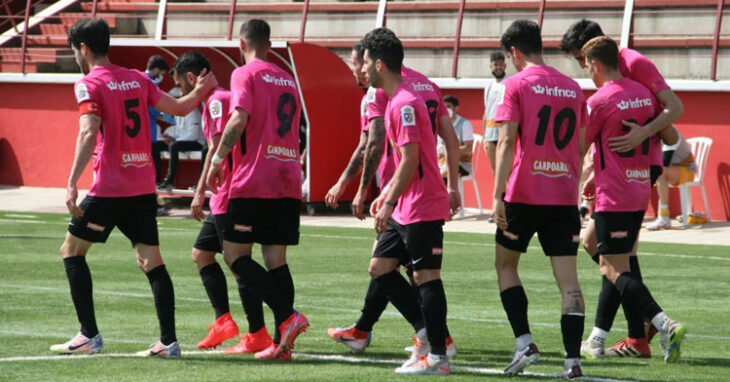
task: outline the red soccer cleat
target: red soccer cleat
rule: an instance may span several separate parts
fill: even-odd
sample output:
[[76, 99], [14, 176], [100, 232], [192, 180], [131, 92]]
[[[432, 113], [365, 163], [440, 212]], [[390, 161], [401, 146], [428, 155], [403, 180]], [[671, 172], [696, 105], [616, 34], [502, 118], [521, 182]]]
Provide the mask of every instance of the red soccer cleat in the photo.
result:
[[253, 333], [247, 333], [241, 336], [241, 341], [237, 345], [227, 348], [222, 352], [226, 354], [232, 354], [255, 353], [260, 352], [268, 348], [272, 345], [272, 340], [265, 327], [264, 327]]
[[277, 356], [290, 348], [299, 334], [305, 332], [310, 325], [306, 317], [302, 314], [296, 311], [293, 312], [279, 327], [281, 338], [279, 346], [277, 350]]
[[295, 346], [293, 344], [288, 346], [281, 352], [278, 345], [272, 343], [269, 347], [262, 351], [258, 352], [254, 355], [255, 359], [270, 359], [282, 361], [291, 361], [292, 357], [292, 350]]
[[209, 349], [214, 348], [222, 344], [226, 340], [234, 337], [239, 334], [239, 328], [228, 312], [218, 318], [213, 324], [209, 326], [209, 332], [207, 336], [197, 344], [197, 348], [204, 349]]
[[625, 357], [648, 358], [651, 356], [651, 350], [647, 341], [646, 338], [636, 339], [627, 337], [619, 342], [611, 348], [605, 350], [605, 357]]

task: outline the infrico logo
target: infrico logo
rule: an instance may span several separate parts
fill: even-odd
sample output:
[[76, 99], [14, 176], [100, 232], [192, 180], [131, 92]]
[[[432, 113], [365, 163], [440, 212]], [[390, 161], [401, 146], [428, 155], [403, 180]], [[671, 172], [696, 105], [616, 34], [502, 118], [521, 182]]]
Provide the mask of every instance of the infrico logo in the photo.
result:
[[266, 74], [262, 76], [263, 80], [268, 83], [272, 83], [277, 86], [286, 86], [294, 88], [296, 88], [296, 84], [291, 80], [284, 78], [271, 76], [270, 74]]
[[615, 105], [621, 110], [627, 110], [628, 108], [635, 109], [645, 107], [649, 107], [653, 106], [653, 101], [649, 98], [639, 99], [638, 97], [634, 99], [624, 100]]
[[545, 95], [558, 97], [571, 98], [577, 98], [577, 95], [575, 91], [570, 89], [564, 89], [557, 87], [559, 86], [549, 87], [542, 86], [538, 84], [532, 87], [533, 92], [538, 95]]
[[136, 81], [130, 81], [132, 82], [123, 81], [121, 82], [111, 81], [106, 83], [107, 87], [112, 91], [118, 90], [123, 91], [127, 91], [133, 89], [137, 89], [141, 88], [140, 82]]
[[433, 92], [434, 90], [433, 86], [427, 83], [415, 82], [411, 83], [411, 85], [415, 91], [423, 92], [424, 91]]

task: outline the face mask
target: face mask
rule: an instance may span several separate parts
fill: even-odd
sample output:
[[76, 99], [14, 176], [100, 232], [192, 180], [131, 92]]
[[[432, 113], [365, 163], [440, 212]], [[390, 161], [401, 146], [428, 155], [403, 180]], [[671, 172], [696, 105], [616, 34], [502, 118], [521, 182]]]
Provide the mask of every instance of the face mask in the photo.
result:
[[157, 84], [161, 83], [163, 79], [163, 77], [162, 75], [158, 75], [158, 76], [152, 78], [152, 81]]
[[451, 108], [447, 108], [448, 112], [450, 118], [453, 117], [454, 113], [452, 109]]

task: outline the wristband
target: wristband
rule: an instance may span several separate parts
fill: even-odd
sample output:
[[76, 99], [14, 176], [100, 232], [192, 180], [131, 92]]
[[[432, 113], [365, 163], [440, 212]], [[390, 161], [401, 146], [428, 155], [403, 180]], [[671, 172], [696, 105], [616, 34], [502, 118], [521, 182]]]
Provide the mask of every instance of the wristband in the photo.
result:
[[215, 165], [216, 165], [220, 164], [223, 160], [223, 158], [219, 157], [217, 153], [215, 153], [211, 160], [211, 163]]
[[395, 207], [397, 204], [397, 202], [391, 202], [386, 200], [384, 203], [391, 206]]

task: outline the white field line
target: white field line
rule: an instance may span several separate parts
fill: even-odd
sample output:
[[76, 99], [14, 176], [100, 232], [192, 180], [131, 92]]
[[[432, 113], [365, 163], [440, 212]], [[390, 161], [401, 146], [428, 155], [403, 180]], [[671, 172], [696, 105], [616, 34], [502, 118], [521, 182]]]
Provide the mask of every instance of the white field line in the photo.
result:
[[7, 217], [25, 219], [36, 219], [39, 217], [35, 215], [17, 214], [6, 214], [5, 216]]
[[[38, 356], [26, 356], [6, 357], [0, 358], [0, 362], [39, 361], [57, 361], [81, 359], [106, 358], [139, 358], [133, 353], [102, 353], [94, 355], [60, 355]], [[330, 360], [346, 363], [359, 364], [390, 365], [399, 365], [404, 361], [400, 360], [395, 360], [364, 358], [359, 358], [351, 356], [295, 352], [292, 357], [296, 358]], [[495, 375], [501, 375], [504, 371], [497, 369], [484, 368], [453, 365], [451, 370], [460, 371], [465, 371], [482, 374]], [[219, 350], [211, 350], [207, 351], [182, 351], [182, 361], [186, 356], [193, 355], [197, 356], [202, 355], [211, 356], [224, 354]], [[595, 377], [585, 376], [579, 380], [585, 381], [600, 382], [627, 382], [633, 380], [627, 380]], [[541, 378], [558, 378], [562, 379], [562, 376], [555, 374], [554, 375], [541, 373], [525, 372], [520, 375]]]
[[[62, 288], [46, 287], [16, 284], [0, 284], [0, 287], [15, 288], [29, 290], [45, 291], [55, 293], [70, 293], [67, 289]], [[333, 312], [338, 312], [360, 314], [361, 310], [345, 308], [303, 304], [297, 303], [296, 306], [300, 308]], [[469, 317], [449, 315], [447, 319], [458, 321], [477, 322], [500, 325], [506, 325], [509, 323], [505, 320]], [[151, 293], [149, 294], [100, 290], [94, 289], [94, 294], [136, 298], [141, 298], [152, 299]], [[699, 338], [717, 340], [721, 341], [730, 340], [730, 336], [705, 335], [689, 333], [687, 337]], [[209, 300], [202, 298], [192, 298], [175, 296], [176, 301], [186, 301], [204, 303], [209, 303]], [[560, 327], [559, 323], [530, 322], [530, 326], [547, 327]], [[391, 311], [384, 311], [382, 315], [397, 317], [401, 317], [400, 313]], [[240, 300], [234, 299], [229, 303], [235, 305], [241, 305]], [[625, 329], [620, 325], [616, 325], [614, 329], [618, 330]]]

